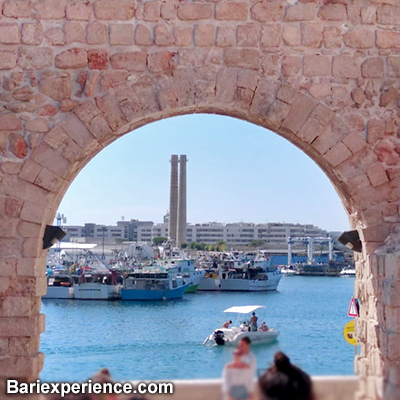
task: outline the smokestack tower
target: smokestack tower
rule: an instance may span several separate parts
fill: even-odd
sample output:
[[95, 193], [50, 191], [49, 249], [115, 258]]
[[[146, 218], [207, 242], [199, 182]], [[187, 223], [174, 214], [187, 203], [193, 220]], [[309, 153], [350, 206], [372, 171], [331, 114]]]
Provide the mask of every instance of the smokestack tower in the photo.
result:
[[186, 169], [187, 159], [186, 155], [180, 155], [179, 177], [179, 184], [178, 203], [177, 234], [177, 245], [179, 246], [182, 244], [187, 242], [187, 194], [186, 173]]
[[169, 238], [173, 243], [177, 243], [177, 239], [178, 239], [177, 235], [178, 227], [177, 223], [178, 221], [178, 155], [172, 155], [170, 160], [171, 164], [170, 192], [169, 218], [168, 233]]

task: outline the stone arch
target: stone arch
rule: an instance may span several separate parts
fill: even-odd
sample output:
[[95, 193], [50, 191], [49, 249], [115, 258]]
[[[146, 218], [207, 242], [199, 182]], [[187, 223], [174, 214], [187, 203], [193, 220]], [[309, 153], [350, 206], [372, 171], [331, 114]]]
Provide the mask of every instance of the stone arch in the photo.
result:
[[[389, 254], [399, 219], [400, 192], [399, 81], [400, 74], [398, 4], [392, 0], [342, 1], [338, 2], [254, 1], [250, 0], [222, 1], [48, 0], [3, 0], [0, 27], [0, 72], [2, 88], [0, 95], [0, 296], [0, 353], [0, 377], [36, 378], [41, 368], [43, 357], [39, 352], [39, 334], [44, 330], [44, 317], [40, 315], [40, 296], [47, 290], [44, 275], [45, 254], [41, 249], [44, 226], [52, 221], [58, 204], [73, 178], [97, 152], [127, 132], [152, 121], [176, 115], [199, 112], [219, 113], [243, 119], [274, 131], [307, 153], [326, 173], [334, 185], [349, 215], [352, 226], [359, 229], [363, 243], [363, 254], [358, 257], [356, 295], [361, 301], [361, 314], [356, 326], [362, 343], [361, 355], [357, 358], [356, 369], [362, 380], [360, 398], [376, 398], [384, 392], [385, 399], [399, 398], [399, 353], [387, 351], [400, 332], [398, 299], [399, 283], [397, 258]], [[390, 233], [389, 244], [381, 246]]]

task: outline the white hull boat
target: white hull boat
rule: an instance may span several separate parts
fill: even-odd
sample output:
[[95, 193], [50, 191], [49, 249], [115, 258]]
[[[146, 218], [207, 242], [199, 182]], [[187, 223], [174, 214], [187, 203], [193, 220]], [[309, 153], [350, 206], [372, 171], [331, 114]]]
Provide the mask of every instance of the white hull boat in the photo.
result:
[[219, 345], [237, 345], [243, 337], [250, 337], [252, 344], [267, 344], [275, 341], [279, 335], [279, 332], [274, 330], [262, 331], [256, 331], [252, 332], [236, 327], [231, 328], [223, 328], [215, 330], [210, 336], [206, 338], [204, 344], [213, 343]]
[[120, 293], [121, 285], [109, 285], [95, 282], [95, 283], [90, 282], [86, 283], [79, 283], [74, 285], [74, 298], [84, 300], [111, 300], [120, 298]]
[[250, 325], [247, 323], [238, 324], [243, 320], [243, 317], [261, 309], [265, 309], [267, 307], [256, 305], [254, 306], [237, 306], [224, 310], [224, 313], [233, 313], [237, 315], [237, 321], [232, 327], [216, 329], [204, 340], [203, 344], [214, 345], [237, 345], [243, 337], [249, 337], [254, 344], [266, 344], [274, 342], [279, 337], [279, 331], [272, 329], [266, 328], [262, 330], [260, 328], [257, 330], [250, 330]]
[[46, 295], [42, 296], [42, 298], [49, 299], [73, 299], [74, 297], [74, 288], [72, 287], [60, 287], [48, 286]]
[[295, 276], [296, 274], [296, 272], [293, 266], [285, 266], [281, 269], [281, 273], [284, 275], [289, 276]]
[[340, 276], [343, 277], [354, 277], [356, 276], [356, 272], [355, 268], [343, 268], [341, 272], [340, 271]]
[[46, 295], [42, 296], [42, 298], [47, 299], [73, 299], [74, 297], [73, 277], [69, 275], [57, 275], [53, 276], [48, 276], [47, 285], [47, 290]]
[[220, 283], [220, 291], [247, 291], [245, 292], [253, 291], [276, 291], [282, 276], [278, 270], [277, 272], [269, 273], [265, 274], [265, 279], [262, 278], [253, 280], [246, 278], [242, 279], [236, 275], [228, 275], [227, 279], [222, 279]]

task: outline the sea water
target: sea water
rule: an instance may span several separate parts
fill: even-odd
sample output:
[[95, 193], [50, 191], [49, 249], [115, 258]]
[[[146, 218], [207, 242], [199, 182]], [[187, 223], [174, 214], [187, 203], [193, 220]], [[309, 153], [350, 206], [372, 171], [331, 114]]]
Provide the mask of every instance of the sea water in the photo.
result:
[[224, 314], [223, 310], [232, 306], [249, 305], [266, 305], [265, 318], [258, 312], [259, 322], [265, 320], [267, 325], [281, 331], [276, 343], [265, 345], [253, 345], [252, 350], [256, 356], [259, 369], [268, 368], [277, 349], [286, 352], [294, 363], [313, 375], [340, 374], [353, 374], [354, 347], [345, 342], [342, 332], [345, 324], [351, 320], [347, 315], [354, 285], [354, 278], [310, 277], [289, 277], [283, 276], [277, 292], [246, 293], [230, 292], [199, 292], [185, 295], [182, 300], [158, 302], [99, 301], [65, 300], [43, 300], [42, 312], [46, 314], [46, 330], [41, 337], [41, 351], [45, 353], [45, 361], [41, 379], [48, 381], [66, 381], [85, 380], [102, 367], [108, 367], [114, 378], [122, 380], [187, 379], [212, 378], [220, 377], [224, 365], [232, 359], [232, 347], [224, 346], [207, 347], [201, 344], [207, 336], [229, 319], [235, 320], [233, 314]]

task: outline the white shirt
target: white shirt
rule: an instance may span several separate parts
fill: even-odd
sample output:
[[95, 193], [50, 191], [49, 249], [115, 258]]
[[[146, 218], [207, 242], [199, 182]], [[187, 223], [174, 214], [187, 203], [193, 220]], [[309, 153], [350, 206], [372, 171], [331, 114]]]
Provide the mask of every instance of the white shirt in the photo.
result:
[[249, 352], [249, 353], [243, 356], [242, 357], [242, 361], [250, 366], [250, 369], [252, 372], [253, 377], [255, 373], [257, 368], [257, 362], [256, 358], [253, 353]]
[[229, 399], [230, 390], [235, 386], [244, 386], [249, 394], [254, 393], [254, 376], [251, 368], [245, 368], [241, 369], [235, 368], [229, 368], [225, 367], [223, 371], [222, 380], [223, 380], [222, 385], [222, 390], [224, 399]]

